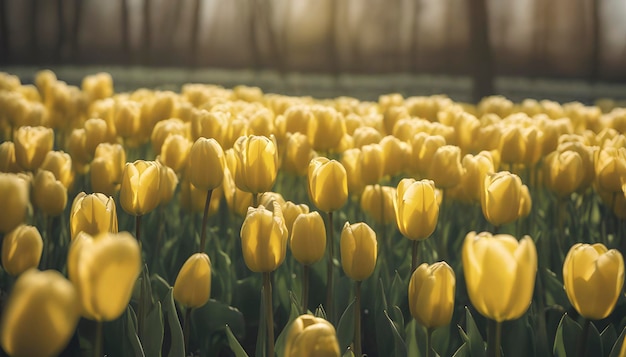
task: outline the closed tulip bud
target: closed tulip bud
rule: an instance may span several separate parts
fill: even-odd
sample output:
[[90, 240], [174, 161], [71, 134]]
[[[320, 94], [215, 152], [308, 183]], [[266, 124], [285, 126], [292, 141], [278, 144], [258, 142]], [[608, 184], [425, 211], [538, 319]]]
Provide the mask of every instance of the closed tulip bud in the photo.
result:
[[114, 92], [113, 87], [113, 80], [110, 74], [105, 72], [100, 72], [102, 73], [98, 73], [84, 77], [81, 85], [82, 89], [88, 96], [91, 101], [107, 98], [112, 96]]
[[21, 275], [15, 284], [3, 312], [0, 324], [0, 342], [5, 352], [12, 356], [29, 356], [50, 357], [57, 356], [65, 347], [74, 333], [80, 317], [76, 290], [74, 286], [57, 271], [49, 270], [41, 272], [33, 269]]
[[519, 218], [523, 218], [527, 217], [530, 213], [532, 208], [532, 199], [528, 188], [526, 185], [522, 185], [520, 193], [521, 195], [520, 200], [520, 204], [518, 212], [518, 216]]
[[240, 232], [243, 254], [245, 263], [250, 270], [254, 272], [272, 272], [281, 265], [285, 258], [288, 233], [283, 217], [281, 209], [278, 203], [274, 203], [272, 212], [261, 205], [257, 208], [249, 207]]
[[365, 185], [372, 185], [378, 183], [384, 174], [391, 174], [392, 171], [397, 172], [395, 167], [389, 167], [389, 172], [386, 171], [388, 167], [386, 164], [386, 160], [394, 160], [403, 161], [399, 156], [392, 157], [388, 157], [383, 146], [376, 144], [369, 144], [371, 145], [366, 145], [361, 148], [360, 162], [361, 170], [361, 179]]
[[231, 119], [231, 114], [227, 112], [220, 112], [194, 109], [196, 110], [192, 110], [191, 119], [191, 130], [192, 138], [196, 140], [201, 137], [212, 138], [216, 140], [220, 145], [224, 145], [226, 131]]
[[379, 224], [388, 224], [397, 222], [394, 208], [394, 202], [396, 194], [396, 188], [394, 187], [375, 185], [367, 185], [361, 197], [361, 208]]
[[526, 155], [527, 145], [524, 135], [522, 132], [522, 127], [512, 125], [503, 127], [500, 142], [499, 150], [502, 155], [501, 160], [505, 163], [509, 164], [522, 163]]
[[245, 216], [247, 212], [248, 207], [252, 205], [253, 194], [248, 192], [243, 191], [237, 187], [230, 171], [228, 168], [225, 168], [223, 185], [226, 202], [231, 212], [232, 212], [239, 216]]
[[526, 140], [526, 147], [525, 154], [521, 162], [527, 167], [531, 167], [537, 164], [543, 153], [544, 135], [542, 131], [534, 126], [522, 129], [522, 134]]
[[450, 323], [454, 309], [454, 304], [455, 288], [456, 284], [454, 271], [446, 262], [442, 261], [429, 265], [426, 263], [421, 264], [413, 273], [409, 282], [408, 293], [409, 306], [411, 315], [423, 326], [427, 328], [435, 328], [447, 325]]
[[15, 155], [15, 146], [13, 142], [9, 141], [4, 141], [0, 146], [0, 172], [9, 173], [17, 173], [21, 171], [21, 169], [17, 163]]
[[362, 222], [350, 225], [347, 221], [341, 233], [340, 244], [341, 261], [344, 272], [351, 279], [357, 281], [362, 281], [368, 278], [373, 272], [376, 265], [377, 257], [377, 244], [376, 233], [366, 224]]
[[292, 105], [286, 110], [282, 116], [276, 118], [278, 132], [281, 138], [286, 137], [287, 133], [301, 133], [307, 136], [309, 123], [315, 120], [314, 114], [311, 110], [310, 106], [302, 105]]
[[177, 118], [170, 118], [172, 119], [162, 120], [157, 122], [152, 131], [151, 137], [151, 141], [153, 149], [156, 155], [160, 155], [162, 146], [168, 136], [177, 134], [185, 137], [188, 136], [188, 132], [190, 129], [183, 121]]
[[206, 191], [212, 190], [221, 185], [224, 177], [225, 156], [221, 146], [215, 139], [208, 139], [200, 136], [196, 141], [191, 148], [189, 156], [189, 171], [191, 183], [198, 189]]
[[585, 190], [593, 183], [595, 177], [594, 160], [594, 152], [592, 148], [587, 146], [581, 141], [574, 141], [572, 142], [560, 142], [557, 148], [559, 152], [571, 151], [575, 152], [579, 154], [582, 160], [583, 171], [582, 176], [582, 180], [578, 188], [579, 192]]
[[211, 263], [207, 254], [203, 253], [195, 253], [184, 263], [179, 272], [173, 287], [173, 295], [175, 300], [187, 308], [195, 308], [203, 306], [209, 300], [211, 289]]
[[274, 114], [268, 109], [263, 107], [256, 110], [248, 117], [248, 126], [250, 134], [260, 136], [264, 136], [269, 137], [274, 131]]
[[40, 167], [40, 169], [49, 171], [53, 173], [56, 179], [62, 182], [64, 186], [68, 189], [70, 188], [74, 181], [74, 172], [72, 168], [72, 160], [69, 154], [62, 151], [49, 151]]
[[334, 109], [332, 108], [319, 105], [313, 105], [311, 109], [313, 113], [313, 119], [308, 121], [307, 135], [310, 139], [315, 150], [320, 151], [327, 151], [336, 149], [339, 145], [346, 131], [345, 122], [343, 116]]
[[439, 148], [438, 148], [433, 157], [428, 172], [428, 177], [433, 180], [438, 188], [446, 189], [454, 187], [460, 183], [463, 172], [463, 167], [461, 163], [461, 150], [459, 147], [451, 145], [445, 145]]
[[411, 147], [406, 143], [393, 136], [390, 135], [383, 138], [380, 143], [383, 151], [384, 171], [383, 169], [384, 175], [394, 176], [406, 170], [411, 156]]
[[74, 240], [81, 231], [93, 236], [106, 232], [117, 233], [118, 229], [118, 222], [115, 203], [112, 198], [100, 193], [96, 193], [87, 195], [83, 191], [76, 196], [73, 202], [70, 213], [70, 229], [71, 239]]
[[82, 128], [72, 130], [67, 145], [68, 152], [72, 158], [74, 167], [76, 172], [84, 173], [88, 171], [88, 165], [92, 158], [87, 152], [86, 147], [86, 143], [85, 130]]
[[355, 148], [360, 148], [366, 145], [379, 143], [382, 139], [382, 135], [379, 131], [372, 127], [367, 126], [363, 126], [356, 129], [353, 134], [354, 144]]
[[346, 172], [348, 190], [351, 195], [360, 195], [365, 187], [363, 180], [361, 160], [360, 160], [362, 155], [361, 150], [357, 148], [353, 148], [342, 152], [341, 163], [344, 168]]
[[461, 183], [464, 194], [468, 196], [473, 202], [480, 202], [481, 194], [480, 194], [484, 186], [484, 181], [486, 176], [495, 171], [495, 165], [494, 165], [491, 153], [487, 151], [483, 151], [474, 156], [469, 154], [464, 157], [462, 161], [462, 165], [464, 169], [464, 174], [462, 177]]
[[33, 185], [33, 199], [36, 207], [37, 207], [45, 214], [49, 216], [58, 216], [63, 212], [67, 203], [67, 190], [63, 184], [63, 183], [57, 180], [52, 172], [45, 170], [39, 170], [35, 178]]
[[141, 253], [138, 241], [129, 232], [113, 233], [102, 233], [94, 237], [82, 232], [74, 239], [69, 249], [67, 261], [68, 277], [77, 290], [81, 308], [81, 315], [86, 318], [98, 321], [110, 321], [116, 319], [125, 311], [130, 300], [135, 282], [140, 272], [141, 264]]
[[37, 228], [33, 226], [21, 225], [11, 231], [3, 238], [2, 247], [2, 265], [5, 271], [12, 276], [16, 276], [30, 268], [36, 268], [39, 264], [43, 249], [43, 240]]
[[436, 227], [439, 213], [439, 205], [436, 194], [434, 182], [430, 180], [415, 181], [414, 179], [403, 179], [398, 183], [394, 205], [397, 225], [401, 233], [407, 238], [411, 240], [422, 240], [428, 238], [434, 231]]
[[285, 201], [281, 206], [281, 207], [285, 221], [285, 224], [289, 232], [291, 232], [293, 224], [296, 219], [300, 214], [304, 214], [309, 213], [309, 207], [305, 204], [296, 204], [290, 201]]
[[130, 138], [134, 137], [139, 133], [141, 122], [141, 106], [136, 102], [128, 100], [124, 100], [116, 104], [113, 116], [113, 121], [118, 135], [123, 138]]
[[94, 157], [96, 149], [99, 144], [104, 143], [110, 141], [109, 129], [107, 124], [105, 120], [97, 118], [92, 118], [87, 120], [84, 124], [85, 136], [85, 148], [86, 152], [89, 157]]
[[193, 144], [188, 139], [183, 136], [178, 134], [174, 134], [167, 137], [164, 142], [159, 157], [159, 161], [166, 166], [172, 168], [177, 173], [181, 173], [187, 164], [188, 164], [190, 151]]
[[310, 160], [314, 158], [315, 153], [305, 134], [299, 133], [288, 133], [285, 151], [281, 168], [286, 172], [298, 176], [302, 176], [306, 175]]
[[318, 209], [324, 212], [330, 212], [338, 210], [346, 203], [348, 195], [347, 176], [346, 170], [342, 164], [337, 161], [323, 157], [319, 157], [312, 160], [309, 165], [308, 172], [308, 189], [309, 197]]
[[273, 207], [274, 202], [278, 203], [282, 211], [282, 208], [285, 203], [285, 201], [283, 197], [280, 193], [272, 192], [265, 192], [258, 197], [259, 204], [260, 204], [266, 207]]
[[277, 176], [278, 166], [278, 154], [276, 141], [273, 135], [271, 138], [260, 136], [242, 136], [235, 142], [234, 147], [236, 162], [235, 183], [240, 189], [255, 194], [271, 191]]
[[172, 168], [162, 165], [160, 167], [160, 171], [161, 179], [159, 196], [160, 194], [160, 205], [165, 205], [169, 203], [173, 198], [177, 188], [178, 184], [178, 178], [176, 174]]
[[293, 223], [289, 242], [292, 253], [295, 259], [300, 263], [304, 265], [310, 265], [322, 259], [324, 255], [326, 247], [326, 231], [323, 219], [317, 211], [307, 213], [303, 213], [298, 216]]
[[626, 176], [626, 148], [605, 147], [596, 152], [595, 157], [595, 172], [597, 184], [600, 190], [611, 192], [621, 192], [621, 178]]
[[486, 219], [495, 226], [500, 226], [514, 221], [519, 218], [522, 205], [530, 203], [523, 201], [528, 198], [522, 190], [524, 186], [521, 180], [518, 176], [507, 171], [503, 171], [492, 174], [489, 174], [485, 177], [483, 189], [481, 191], [481, 205], [483, 213]]
[[10, 174], [0, 173], [0, 207], [3, 207], [3, 212], [0, 216], [0, 233], [8, 233], [24, 222], [29, 203], [28, 183], [16, 174]]
[[120, 202], [123, 209], [129, 214], [136, 216], [141, 216], [155, 209], [160, 202], [160, 179], [161, 177], [159, 164], [154, 161], [137, 160], [133, 163], [127, 163], [123, 172], [120, 190]]
[[446, 140], [443, 136], [437, 135], [431, 135], [424, 133], [417, 133], [411, 141], [412, 152], [410, 161], [413, 165], [412, 170], [425, 176], [427, 174], [432, 162], [434, 155], [438, 148], [446, 145]]
[[525, 236], [518, 242], [516, 238], [505, 234], [493, 235], [487, 232], [480, 233], [470, 232], [465, 238], [462, 251], [462, 260], [465, 279], [470, 301], [480, 314], [498, 322], [517, 319], [526, 312], [532, 299], [537, 269], [537, 254], [534, 242], [529, 236]]
[[91, 183], [93, 191], [102, 193], [106, 195], [114, 195], [120, 188], [124, 169], [126, 161], [126, 153], [123, 147], [119, 144], [100, 143], [96, 149], [95, 153], [95, 157], [91, 164]]
[[582, 182], [583, 178], [583, 162], [580, 154], [574, 151], [568, 151], [562, 152], [554, 151], [545, 158], [543, 166], [543, 176], [545, 187], [560, 197], [564, 197], [576, 191]]
[[40, 166], [48, 152], [52, 150], [54, 141], [54, 133], [52, 129], [40, 126], [36, 127], [24, 126], [17, 129], [14, 134], [15, 155], [18, 165], [25, 170], [34, 171]]
[[340, 357], [340, 351], [335, 329], [331, 323], [324, 319], [308, 314], [300, 316], [293, 321], [290, 328], [286, 339], [284, 351], [284, 357]]
[[563, 264], [563, 280], [568, 299], [579, 314], [586, 318], [596, 320], [604, 319], [611, 314], [619, 297], [622, 293], [622, 289], [624, 282], [624, 262], [622, 254], [617, 250], [613, 249], [609, 250], [602, 244], [588, 244], [576, 243], [569, 251]]

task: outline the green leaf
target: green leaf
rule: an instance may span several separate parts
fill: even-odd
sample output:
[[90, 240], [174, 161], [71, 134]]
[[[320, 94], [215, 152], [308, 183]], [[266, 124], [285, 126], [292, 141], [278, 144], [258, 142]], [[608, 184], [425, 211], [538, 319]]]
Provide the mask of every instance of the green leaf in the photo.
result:
[[104, 323], [104, 337], [105, 341], [116, 341], [116, 343], [104, 343], [104, 351], [106, 355], [113, 356], [125, 356], [129, 355], [138, 356], [143, 356], [143, 350], [136, 334], [136, 323], [133, 317], [134, 313], [129, 305], [123, 314], [119, 318], [112, 321]]
[[389, 299], [388, 303], [391, 305], [400, 306], [405, 302], [406, 302], [408, 293], [407, 289], [408, 283], [406, 283], [404, 279], [400, 276], [397, 270], [396, 270], [392, 281], [389, 290]]
[[416, 321], [413, 318], [406, 326], [406, 338], [407, 356], [419, 357], [422, 355], [418, 345], [417, 334], [417, 329], [419, 328]]
[[142, 338], [141, 339], [144, 350], [147, 356], [161, 356], [161, 351], [163, 339], [164, 326], [163, 323], [163, 316], [160, 302], [157, 302], [146, 316], [145, 321], [146, 325], [144, 326]]
[[355, 356], [351, 348], [348, 347], [346, 350], [346, 352], [341, 356], [344, 357], [355, 357]]
[[245, 351], [237, 339], [228, 325], [225, 325], [225, 330], [228, 342], [229, 347], [236, 357], [248, 357], [247, 353]]
[[450, 355], [446, 353], [450, 346], [450, 326], [446, 326], [435, 329], [433, 332], [431, 340], [433, 349], [436, 352], [440, 355], [444, 356], [445, 355]]
[[127, 309], [127, 319], [125, 325], [127, 329], [127, 337], [130, 343], [131, 348], [134, 356], [145, 356], [143, 348], [137, 334], [137, 323], [136, 316], [130, 304]]
[[173, 297], [173, 289], [170, 287], [166, 296], [163, 302], [163, 310], [169, 331], [170, 343], [170, 348], [167, 354], [168, 357], [179, 357], [185, 355], [184, 337], [176, 309]]
[[457, 350], [453, 355], [453, 357], [470, 357], [471, 355], [469, 350], [469, 346], [468, 342], [464, 342]]
[[604, 355], [608, 355], [610, 352], [615, 343], [617, 339], [618, 338], [617, 333], [613, 324], [609, 324], [600, 334], [601, 339], [604, 353]]
[[242, 336], [245, 330], [244, 323], [244, 319], [242, 313], [237, 309], [224, 303], [211, 299], [206, 304], [201, 307], [193, 309], [191, 313], [191, 320], [194, 330], [199, 339], [206, 339], [212, 334], [221, 330], [228, 324], [236, 336]]
[[322, 318], [328, 320], [327, 315], [325, 311], [323, 306], [321, 305], [319, 305], [316, 309], [314, 315], [314, 316]]
[[626, 326], [622, 331], [617, 339], [613, 345], [613, 346], [609, 355], [609, 357], [619, 357], [623, 343], [624, 343], [624, 339], [626, 335]]
[[[602, 342], [600, 334], [592, 321], [589, 327], [587, 341], [586, 356], [603, 356], [604, 354]], [[579, 338], [583, 338], [582, 336]]]
[[394, 342], [391, 330], [388, 327], [388, 323], [385, 314], [387, 307], [384, 284], [382, 278], [378, 280], [378, 288], [379, 286], [377, 297], [375, 300], [375, 308], [374, 317], [376, 322], [375, 325], [375, 334], [379, 356], [389, 354], [394, 345], [393, 344]]
[[555, 273], [548, 269], [544, 269], [542, 274], [544, 279], [545, 285], [544, 287], [546, 296], [546, 306], [557, 305], [566, 307], [570, 305], [569, 301], [562, 283], [557, 277]]
[[[265, 299], [261, 298], [260, 306], [259, 311], [259, 323], [257, 337], [255, 355], [261, 357], [265, 357], [267, 353], [267, 324], [265, 314]], [[263, 296], [263, 287], [261, 290], [261, 296]], [[273, 356], [266, 356], [269, 357], [275, 357]]]
[[355, 324], [354, 319], [355, 315], [354, 310], [355, 299], [353, 299], [347, 307], [343, 313], [339, 321], [337, 329], [337, 336], [339, 344], [340, 349], [345, 348], [351, 345], [353, 341], [354, 335], [354, 326]]
[[485, 357], [485, 343], [476, 325], [472, 315], [468, 307], [466, 305], [465, 309], [466, 313], [466, 333], [464, 337], [462, 333], [463, 340], [467, 342], [470, 354], [473, 357]]
[[395, 322], [390, 318], [389, 314], [385, 310], [385, 315], [387, 319], [393, 335], [394, 339], [394, 346], [395, 356], [400, 357], [407, 356], [407, 350], [406, 345]]
[[287, 335], [291, 326], [292, 322], [300, 315], [301, 307], [295, 294], [290, 290], [289, 293], [291, 303], [289, 319], [285, 325], [285, 326], [279, 335], [276, 341], [275, 347], [275, 351], [278, 356], [283, 356], [285, 341]]
[[167, 281], [164, 278], [157, 274], [152, 274], [150, 280], [153, 291], [153, 295], [157, 296], [158, 301], [163, 301], [168, 293], [171, 287]]
[[577, 352], [578, 339], [582, 332], [580, 325], [569, 317], [566, 312], [561, 319], [557, 329], [553, 350], [553, 354], [558, 357], [575, 356]]

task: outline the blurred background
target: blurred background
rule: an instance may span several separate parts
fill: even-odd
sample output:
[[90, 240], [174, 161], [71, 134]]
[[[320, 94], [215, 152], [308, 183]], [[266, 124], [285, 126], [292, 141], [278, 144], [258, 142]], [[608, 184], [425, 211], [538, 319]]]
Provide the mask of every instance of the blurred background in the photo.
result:
[[505, 94], [513, 99], [526, 98], [592, 101], [599, 97], [626, 98], [626, 1], [622, 0], [177, 0], [0, 0], [0, 69], [17, 74], [27, 82], [40, 67], [56, 70], [60, 79], [79, 82], [83, 75], [99, 70], [112, 71], [118, 90], [143, 86], [176, 86], [186, 82], [208, 82], [230, 86], [241, 84], [260, 85], [264, 90], [296, 95], [306, 94], [321, 97], [351, 95], [368, 100], [388, 92], [416, 95], [445, 93], [458, 100], [475, 101], [488, 94]]

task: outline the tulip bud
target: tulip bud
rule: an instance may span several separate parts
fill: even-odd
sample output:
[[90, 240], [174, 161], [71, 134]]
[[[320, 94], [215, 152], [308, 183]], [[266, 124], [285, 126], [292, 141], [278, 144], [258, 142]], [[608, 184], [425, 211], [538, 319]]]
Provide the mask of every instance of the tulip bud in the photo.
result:
[[310, 265], [322, 259], [324, 255], [326, 247], [326, 231], [323, 219], [317, 211], [301, 214], [294, 220], [289, 242], [292, 253], [295, 259], [303, 265]]
[[168, 136], [173, 135], [180, 135], [186, 138], [188, 130], [188, 128], [183, 121], [177, 118], [170, 118], [172, 119], [162, 120], [157, 122], [152, 131], [151, 137], [151, 141], [153, 149], [156, 155], [160, 155], [162, 146]]
[[140, 272], [141, 264], [141, 251], [137, 241], [129, 232], [113, 233], [102, 233], [94, 237], [82, 232], [73, 240], [68, 253], [67, 263], [68, 277], [77, 290], [80, 303], [82, 316], [97, 321], [110, 321], [116, 319], [125, 311], [130, 299], [135, 282]]
[[394, 201], [396, 194], [396, 188], [394, 187], [375, 185], [367, 185], [361, 197], [361, 208], [379, 224], [388, 224], [397, 222], [394, 208]]
[[224, 145], [224, 136], [226, 133], [226, 129], [229, 125], [231, 114], [227, 112], [219, 112], [194, 109], [196, 110], [192, 110], [191, 125], [192, 138], [196, 140], [201, 137], [212, 138], [217, 141], [220, 145]]
[[257, 208], [249, 207], [247, 214], [242, 226], [240, 234], [243, 253], [245, 263], [250, 270], [254, 272], [270, 272], [275, 270], [285, 259], [288, 234], [284, 221], [281, 209], [278, 203], [274, 203], [272, 212], [261, 205]]
[[191, 183], [198, 189], [206, 191], [212, 190], [221, 185], [224, 177], [224, 173], [225, 159], [223, 150], [219, 143], [214, 139], [208, 139], [200, 136], [196, 141], [191, 148], [189, 156], [189, 170]]
[[20, 225], [12, 231], [7, 234], [3, 239], [2, 246], [2, 265], [5, 271], [11, 275], [16, 276], [30, 268], [36, 268], [39, 264], [43, 249], [43, 239], [35, 226]]
[[[406, 143], [393, 136], [390, 135], [383, 138], [380, 143], [383, 153], [384, 171], [383, 169], [384, 175], [394, 176], [406, 170], [411, 154], [411, 147]], [[371, 184], [377, 182], [368, 182]]]
[[460, 183], [463, 172], [463, 168], [461, 164], [461, 150], [459, 147], [451, 145], [446, 145], [439, 147], [432, 158], [428, 173], [428, 177], [435, 182], [436, 187], [444, 189], [452, 188]]
[[347, 221], [342, 230], [340, 241], [341, 261], [343, 269], [346, 275], [353, 280], [358, 281], [362, 281], [368, 278], [373, 272], [376, 265], [377, 255], [377, 246], [376, 233], [366, 224], [362, 222], [350, 225]]
[[119, 144], [100, 143], [95, 151], [95, 157], [91, 164], [91, 173], [90, 175], [92, 188], [94, 192], [98, 192], [107, 195], [114, 195], [120, 188], [123, 173], [126, 161], [126, 153], [123, 147]]
[[235, 176], [235, 182], [240, 189], [255, 194], [271, 191], [277, 176], [278, 164], [278, 153], [276, 143], [274, 136], [270, 138], [251, 135], [253, 136], [242, 136], [234, 143], [234, 149], [237, 165]]
[[287, 201], [280, 205], [281, 207], [285, 221], [285, 224], [289, 232], [292, 232], [292, 227], [294, 222], [299, 215], [309, 213], [309, 207], [305, 204], [296, 204], [290, 201]]
[[69, 189], [73, 183], [74, 179], [74, 172], [72, 168], [72, 160], [69, 154], [62, 151], [51, 151], [47, 153], [47, 154], [43, 162], [40, 167], [40, 169], [45, 170], [52, 172], [57, 180], [61, 181], [66, 188]]
[[436, 197], [434, 182], [430, 180], [415, 181], [414, 179], [403, 179], [398, 184], [394, 203], [397, 225], [401, 233], [407, 238], [411, 240], [422, 240], [428, 238], [434, 231], [436, 227], [439, 213], [439, 204]]
[[124, 100], [116, 104], [113, 116], [113, 122], [118, 135], [123, 138], [130, 138], [134, 137], [139, 133], [141, 121], [141, 106], [136, 102], [128, 100]]
[[86, 147], [86, 143], [85, 130], [81, 128], [82, 129], [74, 129], [71, 133], [67, 143], [67, 148], [68, 152], [72, 158], [73, 163], [76, 172], [86, 173], [88, 169], [88, 165], [92, 158], [87, 152]]
[[353, 134], [354, 144], [355, 148], [360, 148], [366, 145], [379, 143], [382, 139], [382, 135], [379, 131], [372, 127], [367, 126], [363, 126], [356, 129]]
[[308, 172], [308, 189], [309, 197], [318, 209], [324, 212], [330, 212], [338, 210], [346, 203], [348, 195], [347, 178], [346, 170], [342, 164], [337, 161], [323, 157], [319, 157], [312, 160], [309, 165]]
[[166, 166], [172, 168], [177, 173], [181, 173], [187, 164], [188, 164], [190, 151], [193, 144], [185, 137], [178, 134], [169, 135], [165, 140], [161, 149], [161, 153], [158, 158], [159, 161]]
[[259, 204], [260, 204], [266, 207], [273, 207], [274, 202], [278, 203], [282, 211], [282, 208], [285, 203], [285, 201], [283, 197], [280, 193], [272, 192], [265, 192], [259, 196], [258, 199]]
[[315, 154], [306, 136], [301, 133], [288, 133], [287, 138], [286, 146], [283, 159], [282, 170], [293, 175], [302, 176], [306, 175], [310, 160], [314, 158]]
[[260, 136], [264, 136], [269, 137], [274, 131], [274, 114], [266, 108], [262, 107], [253, 112], [248, 118], [248, 125], [250, 134]]
[[314, 149], [318, 151], [327, 151], [335, 149], [338, 147], [346, 131], [345, 122], [343, 116], [334, 109], [320, 105], [315, 105], [311, 107], [313, 114], [313, 119], [308, 121], [307, 135], [310, 139]]
[[446, 262], [442, 261], [429, 265], [426, 263], [421, 264], [413, 273], [409, 282], [408, 293], [409, 306], [411, 314], [421, 325], [427, 328], [435, 328], [447, 325], [450, 323], [454, 309], [455, 284], [455, 275], [453, 270]]
[[63, 212], [67, 203], [67, 190], [61, 181], [57, 180], [52, 172], [44, 170], [39, 170], [35, 178], [33, 186], [33, 200], [36, 206], [45, 214], [49, 216], [58, 216]]
[[85, 140], [85, 151], [89, 157], [94, 157], [96, 149], [99, 144], [107, 142], [110, 140], [109, 136], [109, 129], [107, 124], [105, 120], [97, 118], [92, 118], [87, 120], [84, 124]]
[[31, 356], [50, 357], [57, 356], [67, 344], [75, 331], [79, 318], [78, 298], [74, 286], [57, 271], [49, 270], [41, 272], [33, 269], [26, 272], [20, 276], [14, 286], [4, 310], [0, 324], [0, 342], [5, 352], [12, 356]]
[[52, 129], [40, 126], [36, 127], [24, 126], [17, 129], [14, 134], [15, 155], [17, 163], [25, 170], [34, 171], [39, 167], [45, 158], [46, 154], [53, 149], [54, 137], [54, 133]]
[[366, 185], [373, 185], [378, 183], [385, 173], [391, 175], [399, 172], [404, 168], [388, 166], [386, 160], [391, 160], [399, 162], [402, 162], [401, 153], [396, 152], [397, 147], [394, 145], [383, 146], [378, 144], [370, 144], [362, 147], [358, 165], [360, 165], [361, 180]]
[[9, 173], [17, 173], [21, 171], [21, 169], [17, 163], [15, 155], [15, 146], [13, 142], [9, 141], [4, 141], [0, 146], [0, 172]]
[[412, 169], [416, 172], [425, 175], [427, 174], [432, 162], [434, 155], [438, 148], [446, 145], [446, 140], [443, 136], [437, 135], [431, 135], [424, 133], [417, 133], [411, 140], [412, 153], [410, 161], [413, 165]]
[[485, 232], [478, 234], [471, 232], [465, 238], [462, 251], [463, 270], [470, 301], [480, 314], [498, 322], [517, 319], [526, 312], [532, 299], [537, 269], [537, 255], [534, 241], [528, 236], [524, 236], [519, 242], [512, 236], [504, 234], [495, 235]]
[[594, 161], [595, 165], [596, 182], [600, 190], [611, 192], [621, 192], [621, 178], [626, 176], [626, 148], [605, 147], [596, 152]]
[[184, 263], [179, 272], [174, 285], [173, 292], [174, 299], [187, 308], [195, 308], [203, 306], [209, 300], [211, 288], [211, 263], [207, 254], [203, 253], [195, 253]]
[[523, 190], [524, 185], [518, 176], [507, 171], [503, 171], [493, 174], [488, 174], [485, 178], [483, 190], [481, 192], [481, 205], [483, 213], [486, 219], [495, 226], [500, 226], [514, 221], [520, 217], [520, 212], [524, 210], [524, 204], [530, 205], [530, 196], [525, 194]]
[[555, 193], [560, 197], [566, 196], [576, 191], [582, 182], [583, 178], [583, 162], [580, 154], [574, 151], [566, 151], [561, 153], [554, 151], [544, 159], [543, 170], [543, 177], [546, 188]]
[[167, 205], [173, 198], [177, 188], [178, 184], [178, 177], [172, 168], [160, 164], [160, 173], [161, 179], [159, 196], [160, 194], [160, 205]]
[[3, 212], [0, 216], [0, 232], [7, 233], [11, 231], [24, 222], [29, 203], [28, 192], [28, 183], [15, 174], [10, 174], [0, 173], [0, 207], [4, 207]]
[[596, 320], [604, 319], [611, 314], [619, 297], [622, 293], [622, 289], [624, 282], [624, 261], [621, 253], [614, 249], [609, 250], [602, 244], [587, 244], [577, 243], [569, 250], [563, 265], [563, 279], [566, 292], [569, 300], [579, 314], [586, 318]]
[[106, 232], [117, 233], [118, 229], [118, 222], [115, 203], [112, 198], [100, 193], [96, 193], [87, 195], [83, 191], [76, 196], [73, 202], [70, 213], [70, 227], [71, 239], [74, 240], [81, 231], [93, 236]]
[[[240, 216], [245, 216], [247, 212], [248, 207], [252, 205], [253, 194], [248, 192], [243, 191], [236, 186], [231, 169], [229, 164], [224, 171], [224, 176], [223, 185], [225, 198], [230, 211]], [[226, 151], [230, 154], [226, 156], [228, 162], [229, 158], [233, 158], [229, 160], [235, 160], [233, 149]], [[234, 165], [236, 170], [236, 163]]]
[[362, 169], [361, 160], [362, 154], [361, 150], [357, 148], [353, 148], [343, 152], [341, 158], [341, 164], [345, 169], [347, 178], [347, 182], [348, 190], [351, 195], [360, 195], [363, 190], [365, 185], [363, 181]]
[[101, 72], [95, 74], [84, 77], [81, 85], [82, 89], [88, 96], [91, 101], [107, 98], [112, 96], [114, 92], [113, 87], [113, 80], [110, 74], [105, 72]]
[[333, 357], [340, 357], [340, 352], [335, 329], [332, 324], [322, 318], [307, 314], [300, 316], [293, 321], [290, 328], [286, 339], [284, 351], [284, 357], [312, 357], [316, 356]]
[[127, 163], [123, 172], [120, 190], [120, 202], [123, 209], [129, 214], [136, 216], [141, 216], [155, 209], [160, 202], [160, 179], [161, 177], [159, 164], [153, 161], [138, 160], [133, 163]]
[[464, 157], [462, 161], [462, 165], [465, 173], [462, 177], [461, 182], [462, 189], [465, 195], [466, 195], [474, 202], [480, 202], [481, 192], [484, 186], [485, 177], [495, 171], [495, 165], [494, 165], [491, 153], [487, 151], [483, 151], [474, 156], [469, 154]]

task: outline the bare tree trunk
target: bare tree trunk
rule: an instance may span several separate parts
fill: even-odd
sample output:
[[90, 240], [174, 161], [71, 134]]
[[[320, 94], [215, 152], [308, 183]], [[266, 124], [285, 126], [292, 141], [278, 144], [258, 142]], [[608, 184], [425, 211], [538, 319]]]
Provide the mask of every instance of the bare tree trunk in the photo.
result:
[[471, 75], [473, 79], [472, 98], [475, 103], [479, 101], [484, 97], [494, 94], [493, 81], [494, 74], [492, 53], [489, 38], [489, 34], [488, 17], [486, 0], [470, 0], [469, 10], [470, 34], [471, 47], [470, 47]]
[[9, 47], [9, 40], [8, 31], [9, 33], [8, 19], [7, 4], [6, 0], [0, 0], [0, 63], [4, 64], [8, 63], [10, 59]]
[[600, 0], [591, 0], [592, 4], [592, 46], [591, 51], [590, 70], [589, 79], [592, 83], [598, 81], [600, 76], [600, 65], [601, 47], [600, 42], [601, 38], [600, 29]]
[[151, 61], [151, 57], [150, 53], [151, 47], [151, 8], [150, 4], [151, 0], [144, 0], [143, 5], [143, 45], [142, 43], [143, 50], [141, 55], [143, 64], [149, 64]]
[[285, 70], [283, 52], [279, 45], [277, 40], [278, 36], [275, 26], [272, 22], [271, 14], [273, 13], [274, 9], [272, 5], [272, 0], [265, 1], [265, 5], [262, 9], [262, 17], [264, 20], [268, 35], [270, 50], [276, 67], [279, 73], [284, 74]]
[[190, 62], [192, 66], [197, 66], [199, 61], [198, 56], [198, 49], [199, 43], [198, 43], [200, 27], [201, 9], [201, 0], [194, 0], [194, 6], [193, 21], [191, 31], [190, 50], [191, 56], [191, 60]]

